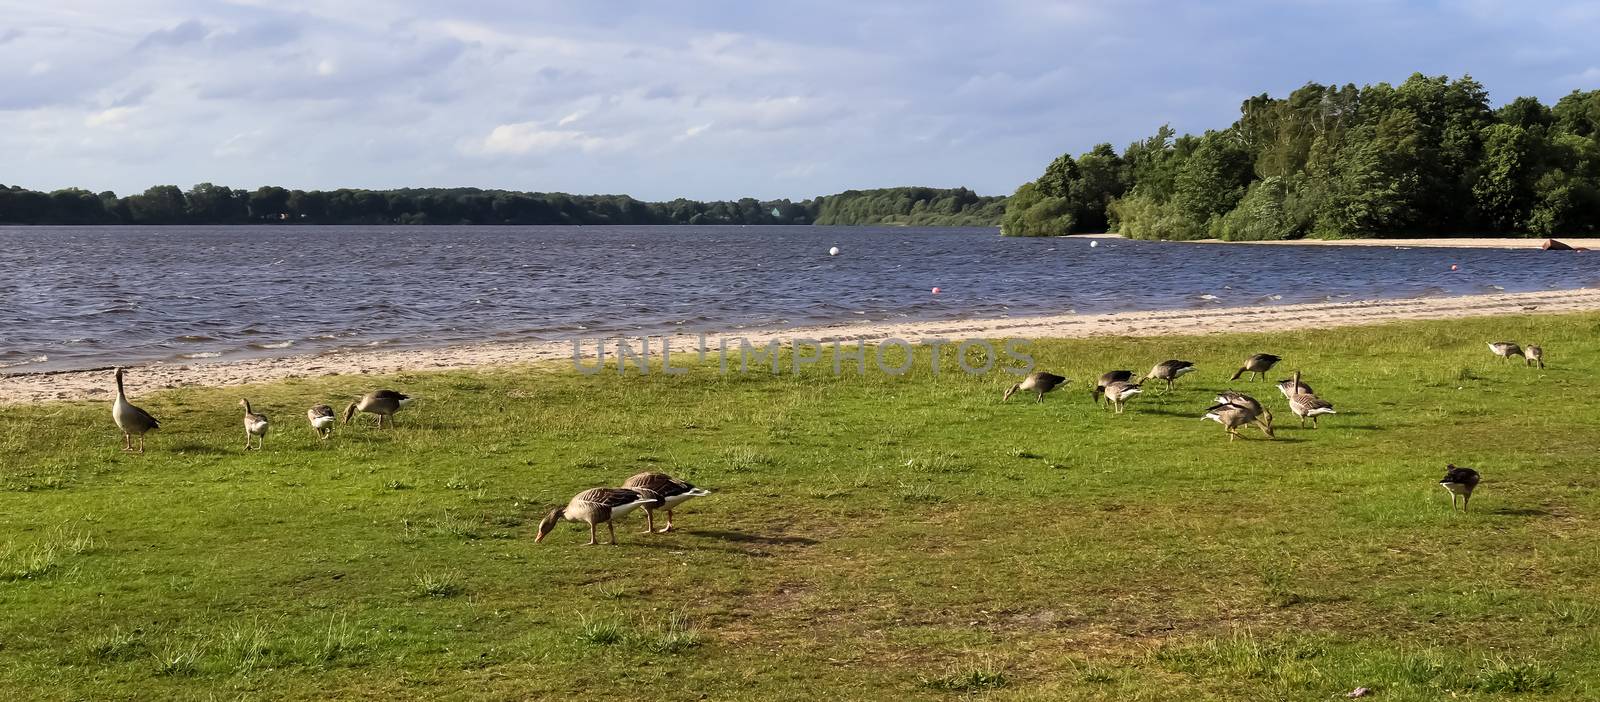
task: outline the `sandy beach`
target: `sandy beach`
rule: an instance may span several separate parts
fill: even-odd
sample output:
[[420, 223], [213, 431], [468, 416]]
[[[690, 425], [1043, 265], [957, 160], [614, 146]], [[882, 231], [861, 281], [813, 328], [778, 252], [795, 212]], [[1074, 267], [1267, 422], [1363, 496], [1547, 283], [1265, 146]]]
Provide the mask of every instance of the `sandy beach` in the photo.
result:
[[[1489, 238], [1449, 237], [1445, 238], [1373, 238], [1328, 240], [1322, 239], [1309, 239], [1258, 241], [1225, 241], [1217, 239], [1204, 239], [1186, 243], [1269, 245], [1334, 246], [1425, 248], [1535, 249], [1540, 249], [1546, 238]], [[1600, 250], [1600, 238], [1557, 238], [1557, 240], [1576, 249]], [[1073, 235], [1068, 238], [1124, 239], [1121, 235], [1113, 233]]]
[[[1370, 324], [1392, 321], [1600, 310], [1600, 288], [1564, 291], [1263, 306], [927, 322], [847, 324], [707, 335], [708, 345], [714, 349], [723, 337], [736, 347], [741, 337], [753, 344], [792, 339], [843, 340], [1006, 338], [1066, 338], [1100, 336], [1197, 335], [1224, 332], [1272, 331]], [[417, 349], [358, 351], [209, 363], [147, 365], [128, 375], [129, 391], [134, 394], [190, 386], [228, 386], [305, 377], [450, 370], [517, 365], [571, 359], [572, 341], [489, 344]], [[111, 387], [109, 368], [44, 374], [0, 376], [0, 404], [110, 399]], [[687, 352], [699, 343], [696, 335], [669, 336], [674, 352]], [[591, 364], [595, 340], [589, 339], [583, 361]], [[659, 349], [659, 338], [652, 338], [652, 349]]]

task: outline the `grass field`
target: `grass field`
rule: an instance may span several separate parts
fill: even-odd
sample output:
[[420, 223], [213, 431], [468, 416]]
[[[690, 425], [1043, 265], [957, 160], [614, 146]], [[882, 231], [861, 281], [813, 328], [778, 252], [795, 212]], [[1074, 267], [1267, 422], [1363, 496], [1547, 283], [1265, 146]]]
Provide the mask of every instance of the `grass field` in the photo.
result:
[[[1600, 699], [1600, 477], [1595, 467], [1600, 407], [1600, 314], [1402, 324], [1287, 334], [1032, 342], [1036, 361], [1075, 380], [1042, 402], [999, 399], [1011, 376], [931, 375], [925, 358], [911, 375], [721, 374], [711, 365], [680, 376], [581, 376], [565, 366], [379, 377], [334, 377], [248, 388], [175, 390], [133, 398], [164, 422], [145, 455], [124, 455], [106, 403], [0, 407], [0, 699], [636, 698], [653, 700], [882, 699], [1329, 699], [1363, 685], [1383, 699]], [[615, 485], [639, 470], [663, 470], [715, 491], [677, 512], [678, 533], [642, 536], [642, 512], [622, 521], [619, 546], [584, 547], [585, 529], [566, 523], [539, 546], [530, 538], [542, 514], [585, 487]], [[316, 441], [302, 414], [314, 401], [338, 405], [374, 387], [393, 387], [421, 398], [387, 431], [342, 426], [330, 442]], [[1340, 411], [1317, 430], [1300, 429], [1271, 384], [1224, 380], [1254, 351], [1284, 355], [1276, 380], [1296, 367]], [[1119, 417], [1091, 405], [1085, 382], [1114, 367], [1141, 371], [1170, 356], [1201, 364], [1173, 393], [1141, 396]], [[1251, 391], [1278, 416], [1278, 439], [1228, 442], [1221, 427], [1198, 417], [1222, 387]], [[1449, 461], [1484, 473], [1470, 513], [1453, 512], [1437, 482]], [[1502, 364], [1483, 343], [1505, 337], [1546, 346], [1548, 371]], [[276, 423], [263, 451], [244, 453], [237, 400], [245, 394]]]

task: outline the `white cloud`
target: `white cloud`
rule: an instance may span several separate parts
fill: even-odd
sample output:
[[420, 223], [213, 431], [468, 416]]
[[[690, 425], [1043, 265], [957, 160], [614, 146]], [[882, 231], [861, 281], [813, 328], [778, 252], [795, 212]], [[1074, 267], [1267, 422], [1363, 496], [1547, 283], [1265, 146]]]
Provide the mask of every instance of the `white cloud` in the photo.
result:
[[97, 128], [102, 127], [117, 128], [123, 126], [129, 116], [139, 109], [135, 107], [113, 107], [108, 109], [89, 114], [84, 120], [85, 127]]
[[532, 153], [546, 153], [566, 149], [575, 149], [588, 152], [621, 147], [627, 140], [622, 138], [602, 138], [582, 131], [545, 128], [535, 121], [497, 125], [478, 145], [477, 152], [488, 155], [522, 155]]

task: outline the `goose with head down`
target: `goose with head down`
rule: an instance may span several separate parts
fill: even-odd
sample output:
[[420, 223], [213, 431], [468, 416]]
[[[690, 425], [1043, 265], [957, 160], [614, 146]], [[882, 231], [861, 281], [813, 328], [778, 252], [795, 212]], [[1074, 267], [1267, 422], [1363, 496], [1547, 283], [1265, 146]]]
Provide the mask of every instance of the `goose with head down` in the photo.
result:
[[1542, 347], [1535, 345], [1527, 345], [1523, 350], [1525, 360], [1525, 364], [1531, 366], [1535, 365], [1541, 370], [1545, 368]]
[[585, 523], [589, 528], [590, 539], [587, 545], [597, 545], [597, 526], [602, 523], [608, 526], [611, 546], [616, 544], [614, 521], [639, 507], [655, 502], [657, 497], [647, 496], [641, 491], [623, 488], [594, 488], [581, 492], [573, 497], [566, 506], [553, 509], [539, 524], [535, 542], [540, 543], [554, 528], [557, 523], [562, 520]]
[[1095, 387], [1092, 392], [1092, 399], [1098, 404], [1104, 396], [1104, 391], [1106, 386], [1114, 382], [1132, 382], [1134, 375], [1133, 371], [1128, 370], [1113, 370], [1102, 374], [1099, 378]]
[[1466, 511], [1472, 493], [1481, 478], [1478, 472], [1470, 468], [1458, 467], [1452, 464], [1447, 464], [1447, 473], [1438, 483], [1451, 494], [1452, 508], [1455, 508], [1457, 495], [1463, 497], [1461, 511]]
[[698, 488], [687, 482], [659, 472], [645, 472], [630, 477], [623, 484], [624, 488], [636, 490], [653, 501], [643, 505], [646, 514], [647, 528], [644, 533], [654, 532], [653, 513], [656, 509], [665, 509], [667, 517], [666, 524], [658, 533], [666, 533], [673, 529], [673, 509], [691, 499], [711, 494], [709, 490]]
[[1215, 421], [1223, 425], [1229, 436], [1230, 442], [1239, 437], [1238, 428], [1253, 424], [1269, 438], [1274, 438], [1271, 413], [1251, 396], [1232, 391], [1225, 391], [1216, 397], [1216, 404], [1209, 408], [1202, 419]]
[[383, 428], [385, 417], [389, 418], [389, 423], [393, 424], [393, 415], [412, 401], [413, 398], [393, 390], [384, 389], [371, 392], [347, 406], [344, 415], [344, 423], [348, 425], [357, 412], [373, 414], [378, 417], [377, 428]]
[[320, 438], [325, 440], [330, 437], [337, 419], [333, 408], [324, 404], [312, 406], [307, 412], [307, 419]]
[[1113, 409], [1116, 414], [1123, 413], [1127, 401], [1142, 392], [1141, 384], [1122, 381], [1109, 383], [1104, 389], [1103, 393], [1107, 401], [1106, 408]]
[[1282, 358], [1276, 355], [1265, 353], [1258, 353], [1249, 357], [1229, 380], [1237, 380], [1246, 372], [1251, 373], [1251, 380], [1257, 380], [1271, 370]]
[[1020, 382], [1010, 387], [1004, 394], [1002, 400], [1006, 401], [1018, 390], [1037, 393], [1037, 402], [1041, 402], [1045, 394], [1071, 381], [1063, 376], [1042, 371], [1038, 371], [1028, 375]]
[[1164, 361], [1155, 365], [1147, 375], [1148, 378], [1164, 381], [1168, 391], [1172, 390], [1176, 379], [1196, 370], [1194, 362], [1173, 359]]
[[1508, 361], [1515, 356], [1523, 356], [1523, 351], [1517, 343], [1509, 341], [1501, 341], [1497, 342], [1489, 342], [1488, 346], [1492, 353], [1499, 357], [1504, 361]]

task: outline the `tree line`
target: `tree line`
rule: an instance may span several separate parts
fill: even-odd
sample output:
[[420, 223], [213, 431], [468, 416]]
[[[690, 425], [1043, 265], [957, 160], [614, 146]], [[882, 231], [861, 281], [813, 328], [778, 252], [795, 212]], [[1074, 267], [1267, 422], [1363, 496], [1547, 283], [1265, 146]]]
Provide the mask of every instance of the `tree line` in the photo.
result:
[[1133, 238], [1255, 240], [1327, 237], [1454, 235], [1590, 235], [1600, 231], [1600, 91], [1574, 91], [1551, 106], [1525, 96], [1492, 110], [1486, 89], [1468, 75], [1456, 80], [1415, 74], [1400, 85], [1328, 86], [1311, 83], [1280, 99], [1263, 94], [1243, 101], [1240, 117], [1227, 129], [1179, 136], [1168, 126], [1118, 152], [1105, 143], [1076, 158], [1067, 153], [1053, 160], [1038, 179], [1022, 185], [1007, 202], [1002, 221], [1002, 234], [1032, 236], [1113, 230]]
[[894, 224], [938, 226], [993, 226], [1001, 214], [1005, 197], [982, 197], [969, 190], [910, 187], [852, 191], [800, 201], [744, 199], [708, 202], [680, 199], [664, 202], [646, 202], [624, 195], [577, 195], [463, 188], [307, 191], [268, 186], [247, 191], [203, 182], [187, 190], [171, 185], [154, 186], [139, 194], [124, 196], [70, 188], [47, 193], [0, 185], [0, 223], [69, 225], [300, 224], [647, 225], [673, 224], [716, 225]]

